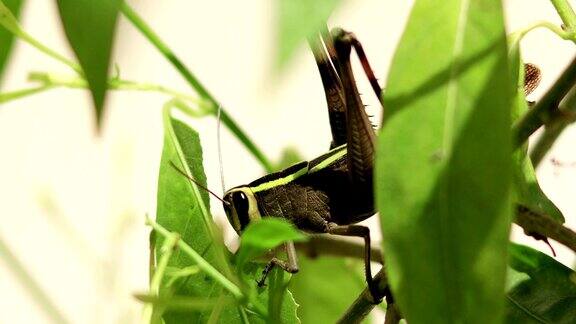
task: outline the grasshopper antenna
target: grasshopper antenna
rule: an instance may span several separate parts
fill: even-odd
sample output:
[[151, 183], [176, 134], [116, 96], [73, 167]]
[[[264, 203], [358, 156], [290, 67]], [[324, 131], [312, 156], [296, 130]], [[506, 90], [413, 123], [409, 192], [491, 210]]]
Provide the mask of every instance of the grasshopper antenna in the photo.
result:
[[217, 116], [217, 146], [219, 162], [219, 167], [221, 183], [221, 187], [223, 195], [225, 194], [226, 188], [224, 179], [223, 166], [222, 150], [221, 145], [221, 117], [222, 107], [219, 103], [218, 105]]
[[216, 198], [223, 203], [227, 205], [229, 205], [229, 203], [225, 201], [219, 196], [201, 184], [195, 179], [190, 176], [171, 161], [170, 160], [170, 165], [179, 173], [195, 184], [199, 187], [206, 191], [214, 197]]

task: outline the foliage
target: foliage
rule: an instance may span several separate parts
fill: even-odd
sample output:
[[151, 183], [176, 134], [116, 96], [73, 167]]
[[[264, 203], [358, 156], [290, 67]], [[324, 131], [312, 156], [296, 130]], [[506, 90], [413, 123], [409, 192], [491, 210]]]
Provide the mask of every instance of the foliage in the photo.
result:
[[57, 2], [63, 26], [69, 41], [77, 56], [93, 96], [97, 123], [99, 124], [102, 118], [105, 94], [107, 87], [109, 64], [115, 27], [121, 0], [101, 0], [97, 1], [85, 0], [58, 0]]
[[[290, 287], [295, 299], [299, 304], [298, 313], [302, 323], [335, 323], [354, 300], [364, 287], [364, 278], [362, 264], [359, 260], [347, 260], [342, 258], [330, 257], [320, 257], [316, 259], [300, 258], [300, 272], [292, 278]], [[309, 288], [314, 286], [314, 290]]]
[[[395, 298], [410, 323], [441, 323], [450, 322], [485, 323], [498, 322], [502, 315], [507, 238], [512, 217], [509, 196], [511, 179], [510, 142], [510, 108], [512, 91], [508, 68], [503, 16], [500, 1], [447, 1], [440, 3], [432, 1], [416, 1], [392, 65], [384, 98], [388, 115], [379, 137], [378, 152], [395, 152], [391, 154], [381, 153], [377, 159], [377, 194], [390, 281]], [[414, 52], [428, 55], [413, 56]], [[424, 39], [417, 35], [428, 34]]]
[[[162, 285], [159, 291], [160, 296], [181, 297], [198, 297], [216, 300], [214, 308], [209, 310], [167, 311], [163, 317], [164, 321], [172, 323], [190, 322], [220, 321], [225, 323], [240, 322], [244, 316], [250, 321], [264, 321], [268, 316], [282, 317], [282, 322], [291, 323], [296, 321], [295, 302], [291, 299], [276, 295], [284, 295], [285, 285], [282, 273], [275, 272], [269, 289], [257, 290], [253, 282], [248, 281], [260, 267], [252, 265], [248, 268], [244, 266], [251, 258], [290, 239], [301, 239], [302, 235], [294, 230], [290, 224], [280, 221], [256, 223], [247, 229], [238, 256], [234, 271], [230, 262], [230, 256], [219, 239], [208, 211], [208, 196], [178, 171], [178, 169], [205, 186], [206, 180], [202, 166], [202, 154], [198, 135], [185, 124], [171, 117], [171, 110], [168, 105], [164, 110], [165, 141], [159, 176], [158, 193], [157, 222], [168, 231], [178, 233], [179, 239], [188, 245], [203, 261], [213, 266], [210, 272], [196, 273]], [[168, 266], [181, 270], [198, 263], [198, 259], [193, 259], [183, 251], [177, 249], [171, 257]], [[167, 252], [161, 248], [164, 237], [156, 241], [156, 257], [160, 258]], [[237, 303], [221, 305], [231, 295]], [[270, 237], [271, 232], [283, 232], [286, 236]], [[273, 298], [279, 299], [277, 304], [270, 303], [267, 311], [264, 307]]]
[[572, 323], [576, 317], [576, 273], [547, 255], [522, 245], [512, 244], [510, 248], [510, 260], [509, 277], [516, 277], [514, 281], [509, 283], [507, 290], [507, 308], [506, 323]]
[[[517, 203], [542, 213], [549, 215], [556, 220], [562, 223], [564, 222], [564, 217], [560, 211], [548, 197], [542, 191], [538, 183], [534, 167], [528, 155], [528, 142], [513, 153], [513, 161], [514, 165], [513, 172], [514, 178], [515, 200]], [[517, 34], [511, 36], [509, 40], [509, 58], [511, 75], [516, 84], [513, 104], [511, 106], [511, 121], [515, 122], [529, 110], [524, 91], [524, 69], [520, 51], [520, 42], [521, 38]]]
[[[526, 233], [537, 238], [559, 239], [558, 232], [576, 242], [576, 235], [562, 225], [565, 216], [541, 190], [525, 142], [535, 127], [567, 124], [560, 103], [576, 81], [572, 74], [576, 60], [534, 109], [528, 109], [524, 92], [523, 62], [519, 48], [522, 37], [535, 28], [544, 26], [562, 38], [576, 43], [576, 15], [566, 0], [550, 0], [565, 24], [564, 29], [543, 21], [507, 37], [501, 0], [416, 0], [391, 66], [383, 98], [387, 110], [378, 139], [375, 185], [382, 230], [386, 276], [391, 293], [387, 297], [410, 323], [570, 323], [576, 315], [576, 273], [540, 252], [507, 241], [519, 205], [546, 221], [546, 231]], [[135, 296], [144, 303], [144, 320], [156, 323], [296, 323], [335, 322], [354, 304], [361, 302], [365, 285], [360, 262], [337, 258], [300, 259], [300, 273], [295, 278], [276, 267], [269, 275], [265, 288], [255, 284], [269, 258], [267, 252], [289, 241], [304, 242], [308, 237], [282, 218], [267, 218], [251, 224], [243, 232], [238, 250], [234, 255], [226, 248], [210, 213], [202, 147], [197, 133], [172, 113], [176, 110], [190, 117], [217, 116], [269, 173], [302, 159], [296, 149], [288, 148], [279, 162], [273, 163], [258, 147], [161, 38], [123, 0], [56, 0], [62, 25], [78, 63], [59, 54], [25, 32], [17, 19], [23, 0], [0, 0], [0, 75], [6, 66], [15, 37], [68, 66], [73, 74], [66, 77], [34, 72], [29, 76], [41, 86], [0, 94], [1, 103], [58, 87], [88, 89], [93, 97], [96, 126], [102, 124], [107, 89], [157, 91], [170, 97], [163, 109], [164, 143], [158, 176], [156, 219], [146, 220], [151, 227], [151, 279], [148, 294]], [[194, 95], [157, 85], [110, 77], [111, 53], [119, 13], [125, 16], [189, 83]], [[276, 66], [279, 72], [308, 37], [326, 32], [325, 22], [342, 0], [276, 0], [278, 22]], [[62, 315], [0, 238], [0, 253], [51, 319], [64, 322]], [[361, 321], [373, 306], [355, 320]]]
[[[7, 58], [12, 48], [14, 38], [12, 33], [2, 27], [0, 30], [0, 77], [6, 65]], [[18, 16], [20, 12], [23, 2], [22, 0], [6, 0], [5, 2], [6, 8], [16, 16]]]
[[297, 48], [306, 39], [324, 28], [325, 23], [334, 9], [338, 6], [341, 0], [317, 0], [313, 1], [307, 0], [276, 0], [276, 12], [278, 16], [277, 35], [278, 42], [277, 47], [278, 51], [276, 59], [276, 67], [281, 70], [290, 59]]

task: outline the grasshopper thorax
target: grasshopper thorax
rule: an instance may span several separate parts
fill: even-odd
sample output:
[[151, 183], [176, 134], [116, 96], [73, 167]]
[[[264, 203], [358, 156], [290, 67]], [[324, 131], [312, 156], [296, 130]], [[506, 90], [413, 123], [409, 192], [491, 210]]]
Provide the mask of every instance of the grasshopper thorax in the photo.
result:
[[223, 199], [224, 203], [223, 204], [228, 220], [238, 234], [240, 234], [248, 224], [252, 221], [260, 219], [261, 217], [258, 207], [257, 201], [251, 189], [247, 186], [241, 186], [228, 190], [225, 194]]

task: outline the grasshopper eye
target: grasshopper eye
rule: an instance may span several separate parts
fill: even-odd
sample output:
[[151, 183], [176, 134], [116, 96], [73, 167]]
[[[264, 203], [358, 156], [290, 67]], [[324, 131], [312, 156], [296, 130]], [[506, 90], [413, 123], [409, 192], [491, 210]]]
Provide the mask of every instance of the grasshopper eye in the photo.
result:
[[234, 228], [237, 231], [241, 230], [240, 229], [240, 225], [237, 217], [235, 211], [232, 198], [233, 194], [232, 193], [228, 193], [224, 196], [223, 201], [223, 206], [227, 217], [230, 223]]
[[225, 199], [223, 205], [226, 215], [231, 215], [232, 213], [231, 202], [229, 202], [229, 201]]
[[245, 186], [233, 188], [226, 193], [223, 199], [224, 207], [228, 220], [238, 234], [240, 234], [249, 223], [253, 220], [261, 218], [258, 207], [258, 203], [253, 193], [249, 187]]
[[232, 199], [233, 207], [236, 211], [236, 215], [240, 223], [241, 229], [243, 229], [247, 226], [250, 221], [249, 214], [249, 202], [248, 198], [244, 192], [236, 192], [232, 194]]

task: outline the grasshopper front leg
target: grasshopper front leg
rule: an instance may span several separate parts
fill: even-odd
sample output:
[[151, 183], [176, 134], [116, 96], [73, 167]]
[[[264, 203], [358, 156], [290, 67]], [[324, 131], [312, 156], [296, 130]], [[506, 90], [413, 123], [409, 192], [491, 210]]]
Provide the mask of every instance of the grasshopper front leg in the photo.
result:
[[275, 257], [272, 258], [263, 270], [261, 278], [257, 281], [258, 287], [264, 287], [266, 278], [275, 265], [279, 267], [289, 273], [293, 274], [299, 271], [298, 261], [296, 252], [293, 241], [289, 241], [284, 244], [284, 249], [286, 253], [287, 257], [287, 262], [282, 260]]

